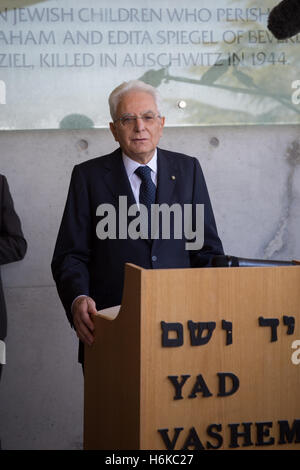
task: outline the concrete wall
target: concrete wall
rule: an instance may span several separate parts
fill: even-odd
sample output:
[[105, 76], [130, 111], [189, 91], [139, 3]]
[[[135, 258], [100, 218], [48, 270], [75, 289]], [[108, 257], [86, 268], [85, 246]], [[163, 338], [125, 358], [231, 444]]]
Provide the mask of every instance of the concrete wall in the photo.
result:
[[[108, 152], [116, 147], [108, 130], [78, 131], [0, 132], [0, 172], [7, 176], [17, 211], [22, 219], [23, 229], [29, 245], [27, 257], [23, 261], [2, 267], [8, 310], [7, 364], [4, 369], [0, 386], [0, 437], [3, 449], [78, 449], [82, 447], [83, 405], [83, 381], [81, 369], [77, 362], [77, 338], [67, 321], [55, 289], [50, 270], [50, 263], [68, 187], [71, 170], [74, 164]], [[219, 231], [227, 254], [248, 257], [287, 259], [300, 257], [300, 143], [299, 126], [251, 127], [167, 128], [160, 146], [199, 157], [207, 181]]]

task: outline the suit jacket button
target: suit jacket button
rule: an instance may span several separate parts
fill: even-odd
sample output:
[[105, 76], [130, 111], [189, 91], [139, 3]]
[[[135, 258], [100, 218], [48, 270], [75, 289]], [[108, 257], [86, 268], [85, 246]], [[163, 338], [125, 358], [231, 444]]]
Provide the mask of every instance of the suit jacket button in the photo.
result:
[[157, 261], [157, 256], [152, 256], [152, 261]]

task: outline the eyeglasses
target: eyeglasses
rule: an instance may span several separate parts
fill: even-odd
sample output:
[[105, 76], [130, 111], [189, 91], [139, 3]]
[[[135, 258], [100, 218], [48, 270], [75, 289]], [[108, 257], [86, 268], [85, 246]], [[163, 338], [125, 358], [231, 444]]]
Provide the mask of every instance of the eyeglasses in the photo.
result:
[[160, 114], [155, 114], [151, 112], [148, 112], [141, 115], [142, 116], [137, 116], [129, 114], [127, 114], [115, 120], [114, 122], [115, 124], [118, 120], [124, 127], [128, 128], [132, 128], [136, 126], [137, 119], [142, 119], [142, 120], [145, 125], [146, 126], [150, 126], [154, 124], [157, 118], [161, 118]]

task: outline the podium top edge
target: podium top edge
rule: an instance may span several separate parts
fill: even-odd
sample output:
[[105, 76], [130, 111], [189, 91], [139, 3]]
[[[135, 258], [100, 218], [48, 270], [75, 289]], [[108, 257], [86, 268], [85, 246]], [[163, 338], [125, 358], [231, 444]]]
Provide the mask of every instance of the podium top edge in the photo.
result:
[[218, 271], [223, 270], [231, 270], [229, 271], [238, 270], [249, 270], [260, 269], [258, 270], [267, 269], [291, 269], [300, 268], [300, 261], [296, 260], [292, 261], [296, 264], [290, 265], [272, 265], [254, 266], [256, 265], [250, 266], [232, 266], [228, 267], [224, 266], [220, 267], [215, 267], [210, 266], [206, 267], [196, 267], [174, 268], [144, 268], [139, 266], [132, 263], [125, 263], [125, 267], [133, 268], [138, 271], [148, 273], [152, 272], [171, 271], [197, 271], [210, 270], [208, 271], [216, 270]]
[[131, 268], [133, 268], [139, 271], [147, 271], [151, 269], [147, 269], [137, 265], [133, 263], [125, 263], [125, 267], [127, 267], [127, 266]]

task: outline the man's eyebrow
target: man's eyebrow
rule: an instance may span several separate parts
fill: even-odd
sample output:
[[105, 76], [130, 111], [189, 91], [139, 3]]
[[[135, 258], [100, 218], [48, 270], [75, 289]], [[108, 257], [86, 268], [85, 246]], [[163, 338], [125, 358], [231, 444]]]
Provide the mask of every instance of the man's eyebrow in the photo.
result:
[[[141, 115], [149, 113], [155, 114], [155, 111], [151, 110], [145, 110], [147, 111], [143, 111], [141, 114]], [[132, 113], [125, 113], [121, 115], [123, 116], [121, 117], [132, 116], [136, 116], [136, 114]]]

